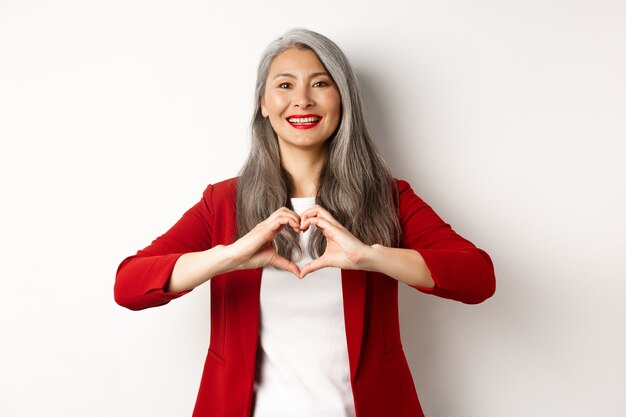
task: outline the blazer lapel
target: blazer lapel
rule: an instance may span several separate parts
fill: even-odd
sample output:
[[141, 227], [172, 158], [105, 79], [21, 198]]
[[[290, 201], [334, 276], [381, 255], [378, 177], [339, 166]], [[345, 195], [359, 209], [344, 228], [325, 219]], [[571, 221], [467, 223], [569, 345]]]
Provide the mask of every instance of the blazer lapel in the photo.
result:
[[230, 290], [234, 295], [229, 298], [229, 303], [237, 303], [239, 315], [236, 318], [238, 325], [230, 328], [226, 331], [240, 331], [239, 338], [243, 352], [242, 359], [248, 378], [254, 378], [258, 335], [260, 292], [262, 269], [252, 269], [250, 270], [238, 271], [229, 278]]
[[364, 315], [366, 280], [366, 273], [363, 271], [349, 270], [341, 270], [345, 324], [350, 368], [351, 380], [354, 381], [356, 374], [360, 356], [364, 322]]

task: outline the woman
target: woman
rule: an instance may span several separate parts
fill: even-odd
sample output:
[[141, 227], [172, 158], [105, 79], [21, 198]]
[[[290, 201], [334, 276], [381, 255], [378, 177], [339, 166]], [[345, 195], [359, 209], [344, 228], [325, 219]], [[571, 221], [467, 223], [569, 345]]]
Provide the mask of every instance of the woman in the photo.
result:
[[397, 290], [398, 280], [426, 293], [470, 303], [479, 303], [495, 292], [494, 268], [488, 255], [454, 232], [415, 194], [407, 182], [393, 178], [366, 130], [356, 78], [345, 56], [332, 41], [312, 31], [295, 28], [268, 46], [259, 64], [256, 92], [257, 106], [253, 119], [251, 152], [238, 177], [207, 186], [202, 197], [170, 230], [120, 264], [116, 275], [115, 300], [121, 305], [134, 310], [163, 305], [211, 279], [211, 339], [193, 416], [418, 416], [423, 415], [401, 344], [398, 319]]

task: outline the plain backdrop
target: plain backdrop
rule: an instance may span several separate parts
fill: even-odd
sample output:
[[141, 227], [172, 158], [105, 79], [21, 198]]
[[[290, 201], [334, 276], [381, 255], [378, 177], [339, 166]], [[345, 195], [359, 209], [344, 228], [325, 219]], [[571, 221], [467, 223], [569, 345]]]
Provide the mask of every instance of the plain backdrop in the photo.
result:
[[0, 367], [0, 413], [4, 416], [191, 416], [209, 341], [209, 284], [165, 306], [134, 312], [114, 304], [113, 285], [117, 264], [167, 230], [201, 195], [207, 184], [235, 176], [248, 153], [256, 65], [264, 46], [291, 27], [306, 27], [324, 34], [339, 44], [351, 60], [364, 87], [370, 128], [397, 177], [409, 180], [416, 192], [461, 234], [486, 250], [495, 261], [498, 288], [495, 297], [475, 307], [426, 295], [400, 284], [402, 340], [427, 417], [624, 416], [626, 412], [626, 273], [626, 76], [626, 3], [620, 0], [432, 1], [150, 1], [146, 0], [64, 1], [0, 1], [0, 229], [2, 280]]

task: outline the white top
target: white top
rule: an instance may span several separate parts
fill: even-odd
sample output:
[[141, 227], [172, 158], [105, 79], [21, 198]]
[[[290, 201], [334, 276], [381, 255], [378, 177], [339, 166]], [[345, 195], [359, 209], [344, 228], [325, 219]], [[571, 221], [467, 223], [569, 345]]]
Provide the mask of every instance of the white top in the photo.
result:
[[[341, 273], [340, 268], [324, 268], [311, 273], [301, 280], [289, 272], [274, 268], [263, 268], [260, 301], [259, 340], [255, 381], [255, 396], [252, 417], [355, 417], [350, 377], [344, 318]], [[308, 240], [314, 225], [300, 235], [300, 244], [304, 252], [303, 257], [295, 262], [300, 268], [311, 260], [308, 251]], [[298, 214], [315, 204], [315, 197], [291, 198], [293, 209]]]

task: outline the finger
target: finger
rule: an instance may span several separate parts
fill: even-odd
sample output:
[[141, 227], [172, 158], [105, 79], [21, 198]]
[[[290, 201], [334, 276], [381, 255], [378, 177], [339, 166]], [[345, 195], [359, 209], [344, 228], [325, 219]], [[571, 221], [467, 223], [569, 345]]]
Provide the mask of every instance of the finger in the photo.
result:
[[300, 222], [300, 216], [292, 210], [288, 208], [283, 206], [271, 214], [268, 218], [268, 220], [272, 218], [274, 218], [282, 216], [288, 216], [290, 217], [299, 224]]
[[332, 215], [326, 210], [324, 209], [320, 206], [316, 204], [308, 208], [301, 213], [300, 214], [301, 219], [308, 217], [321, 217], [329, 219], [333, 219]]
[[295, 216], [290, 213], [275, 213], [266, 219], [266, 222], [270, 223], [274, 223], [278, 221], [284, 224], [286, 220], [292, 222], [297, 223], [299, 226], [300, 220], [299, 216]]
[[308, 274], [315, 271], [325, 267], [332, 266], [328, 264], [327, 260], [324, 256], [318, 257], [320, 258], [315, 259], [303, 266], [300, 270], [300, 279], [302, 279]]
[[308, 228], [308, 225], [311, 224], [315, 225], [324, 235], [328, 239], [332, 239], [338, 232], [338, 227], [332, 224], [326, 220], [318, 217], [309, 217], [305, 221], [306, 228]]
[[300, 278], [301, 272], [297, 265], [283, 257], [275, 253], [270, 260], [270, 265], [280, 269], [282, 269], [292, 273], [297, 277]]
[[251, 231], [236, 242], [247, 250], [251, 254], [255, 252], [265, 244], [272, 242], [275, 237], [285, 225], [289, 224], [297, 233], [300, 229], [299, 224], [289, 217], [284, 216], [274, 219], [267, 219], [259, 224]]
[[315, 205], [303, 211], [300, 215], [301, 223], [308, 218], [315, 217], [322, 218], [333, 224], [337, 226], [342, 225], [326, 210], [319, 205]]
[[281, 215], [274, 218], [268, 218], [270, 230], [274, 231], [274, 235], [278, 233], [282, 227], [288, 224], [297, 232], [299, 232], [301, 228], [299, 219], [296, 219], [291, 216], [285, 215]]
[[273, 213], [277, 213], [282, 212], [289, 213], [293, 214], [297, 216], [298, 214], [293, 210], [285, 206], [282, 206]]

